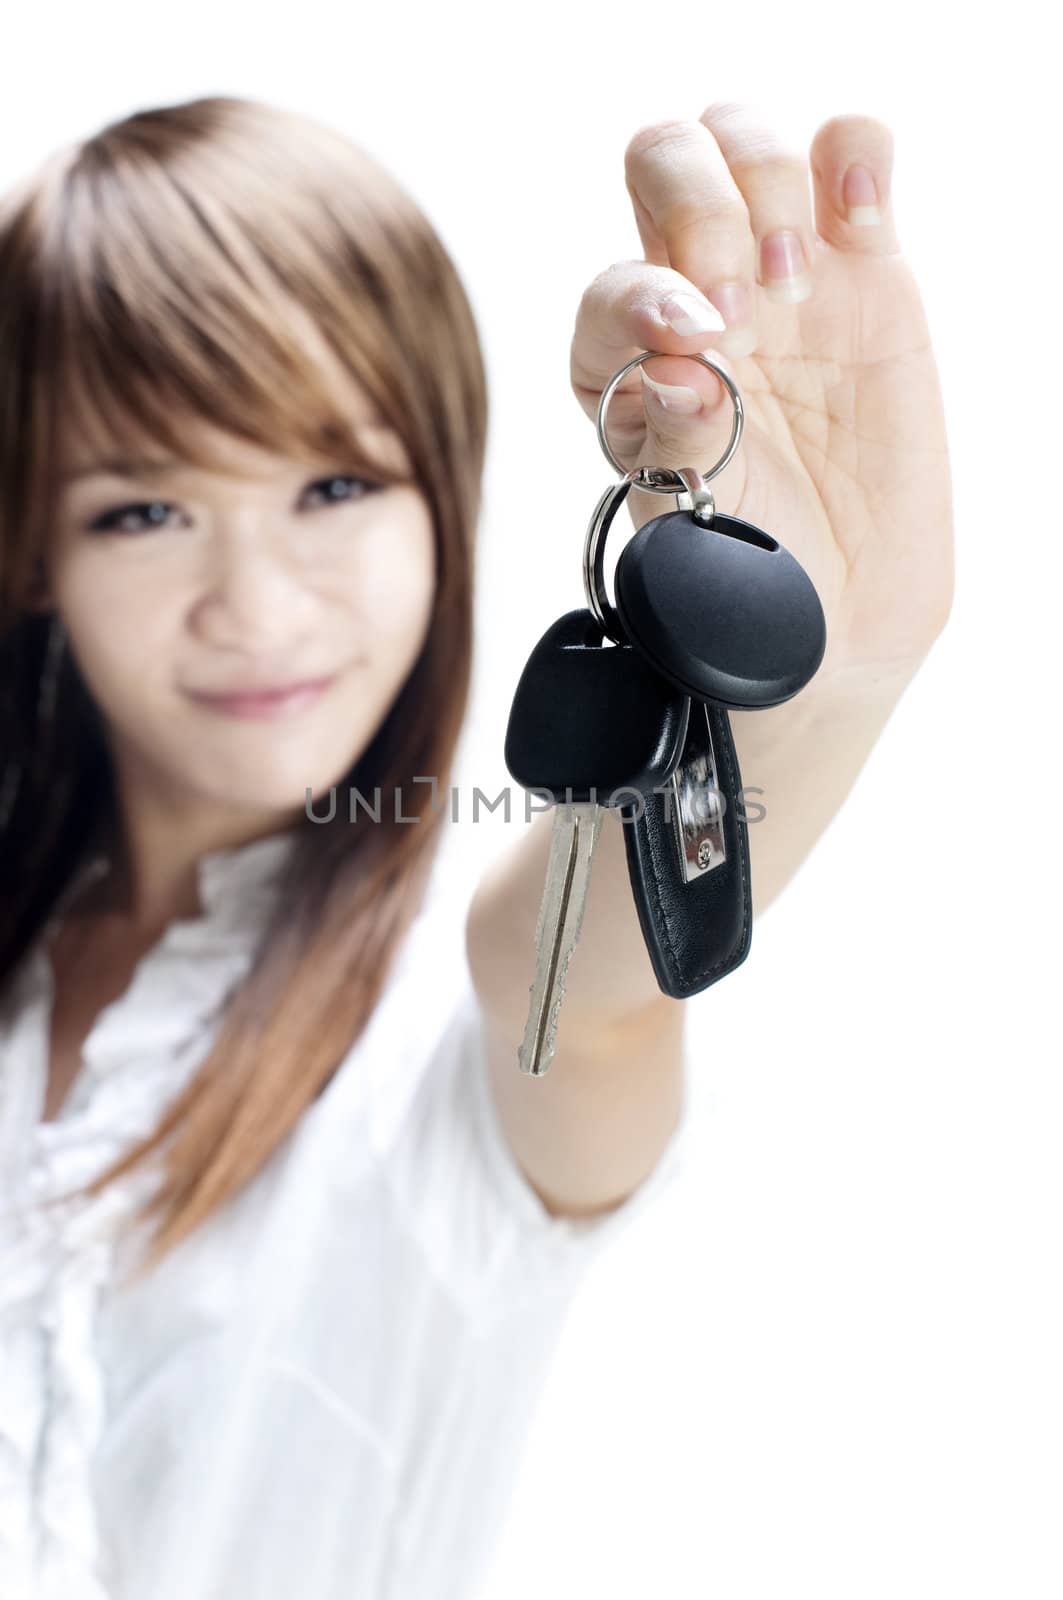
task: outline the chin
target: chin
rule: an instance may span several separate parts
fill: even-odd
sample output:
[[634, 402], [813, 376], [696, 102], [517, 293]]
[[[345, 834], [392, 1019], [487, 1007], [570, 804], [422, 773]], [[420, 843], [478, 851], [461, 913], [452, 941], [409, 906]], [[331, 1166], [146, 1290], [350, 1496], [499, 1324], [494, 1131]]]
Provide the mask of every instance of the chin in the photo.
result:
[[327, 760], [321, 758], [300, 760], [295, 752], [286, 753], [283, 759], [265, 762], [257, 771], [244, 762], [228, 782], [217, 766], [211, 771], [211, 789], [217, 789], [221, 777], [224, 803], [257, 809], [302, 810], [307, 809], [307, 790], [311, 790], [312, 810], [321, 816], [328, 810], [330, 789], [337, 789], [337, 803], [346, 804], [346, 788], [349, 774], [365, 745], [360, 745], [338, 760], [334, 754]]

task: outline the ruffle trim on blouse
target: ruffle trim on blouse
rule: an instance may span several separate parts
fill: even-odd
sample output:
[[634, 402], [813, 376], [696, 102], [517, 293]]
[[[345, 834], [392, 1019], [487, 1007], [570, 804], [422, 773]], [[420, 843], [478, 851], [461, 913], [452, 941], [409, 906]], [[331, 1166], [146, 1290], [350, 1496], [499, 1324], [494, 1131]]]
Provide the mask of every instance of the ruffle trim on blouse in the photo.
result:
[[[25, 1062], [32, 1059], [40, 1101], [29, 1109], [29, 1157], [6, 1186], [0, 1215], [0, 1595], [17, 1600], [107, 1600], [106, 1575], [102, 1574], [91, 1470], [106, 1411], [103, 1379], [94, 1342], [98, 1295], [112, 1277], [119, 1226], [141, 1208], [159, 1177], [158, 1168], [125, 1174], [92, 1199], [66, 1198], [156, 1126], [165, 1107], [187, 1084], [206, 1054], [230, 990], [246, 974], [291, 836], [285, 833], [205, 856], [198, 866], [204, 917], [172, 923], [140, 963], [126, 992], [101, 1012], [84, 1048], [82, 1069], [56, 1121], [39, 1121], [47, 1077], [53, 974], [43, 940], [33, 952], [20, 1002], [0, 1048], [8, 1063], [0, 1087], [6, 1099], [25, 1092]], [[99, 853], [77, 874], [47, 928], [48, 940], [76, 896], [110, 865]], [[0, 1106], [0, 1125], [11, 1127], [18, 1106]]]

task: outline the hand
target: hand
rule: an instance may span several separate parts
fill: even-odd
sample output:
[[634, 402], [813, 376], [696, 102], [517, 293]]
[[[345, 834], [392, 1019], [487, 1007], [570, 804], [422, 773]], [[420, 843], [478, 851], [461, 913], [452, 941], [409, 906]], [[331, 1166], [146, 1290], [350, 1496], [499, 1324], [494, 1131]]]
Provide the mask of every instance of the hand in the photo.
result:
[[[612, 397], [605, 423], [614, 453], [625, 463], [706, 468], [721, 455], [731, 434], [732, 408], [726, 389], [708, 368], [683, 356], [702, 350], [719, 360], [741, 391], [747, 420], [737, 455], [710, 484], [719, 508], [762, 527], [796, 555], [817, 587], [827, 620], [827, 651], [817, 674], [797, 696], [779, 708], [730, 714], [744, 782], [761, 786], [784, 803], [786, 827], [751, 827], [754, 881], [762, 906], [786, 879], [837, 809], [896, 701], [948, 619], [953, 593], [951, 482], [939, 383], [919, 291], [899, 249], [890, 200], [892, 136], [883, 123], [857, 114], [831, 118], [816, 131], [808, 154], [790, 149], [756, 110], [727, 103], [711, 105], [696, 122], [667, 122], [639, 129], [626, 150], [626, 180], [646, 260], [615, 263], [593, 280], [580, 301], [571, 352], [571, 379], [578, 400], [593, 421], [604, 385], [625, 362], [646, 348], [666, 352], [629, 373]], [[626, 498], [635, 526], [676, 507], [674, 497], [632, 490]], [[780, 230], [792, 230], [804, 251], [803, 274], [788, 282], [777, 274], [787, 257], [769, 241]], [[880, 221], [849, 220], [847, 201], [862, 207], [874, 197]], [[854, 162], [870, 172], [874, 196], [845, 177]], [[703, 329], [666, 320], [677, 310], [703, 319]], [[818, 766], [816, 795], [801, 788]], [[648, 379], [673, 389], [660, 397]], [[809, 165], [816, 225], [809, 210]]]

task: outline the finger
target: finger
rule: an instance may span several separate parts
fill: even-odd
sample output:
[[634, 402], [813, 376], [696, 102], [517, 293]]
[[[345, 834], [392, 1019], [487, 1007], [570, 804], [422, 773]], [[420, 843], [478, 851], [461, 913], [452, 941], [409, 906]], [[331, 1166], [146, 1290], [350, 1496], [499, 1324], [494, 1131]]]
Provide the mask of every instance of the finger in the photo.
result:
[[722, 313], [727, 329], [717, 347], [730, 357], [748, 354], [755, 346], [754, 245], [747, 206], [709, 129], [699, 122], [669, 121], [641, 127], [631, 139], [625, 153], [625, 177], [648, 262], [670, 266], [694, 284]]
[[833, 116], [816, 130], [810, 150], [817, 231], [824, 240], [840, 249], [856, 253], [879, 254], [897, 253], [900, 249], [891, 202], [894, 143], [890, 127], [874, 118], [858, 114]]
[[[718, 442], [730, 419], [719, 420], [720, 403], [726, 392], [718, 377], [702, 363], [688, 358], [704, 349], [731, 375], [730, 364], [713, 346], [720, 340], [720, 318], [711, 304], [681, 275], [670, 268], [627, 260], [608, 267], [593, 280], [581, 298], [571, 347], [570, 372], [573, 389], [587, 415], [596, 418], [601, 393], [618, 370], [645, 349], [660, 352], [623, 377], [610, 399], [605, 424], [610, 446], [626, 468], [647, 461], [644, 446], [659, 450], [652, 463], [664, 466], [704, 464], [724, 447]], [[660, 396], [653, 385], [666, 386]]]
[[771, 300], [784, 304], [802, 302], [812, 294], [816, 245], [809, 189], [809, 163], [807, 153], [781, 133], [757, 107], [748, 103], [718, 102], [707, 107], [699, 119], [712, 136], [745, 203], [755, 247], [757, 281]]

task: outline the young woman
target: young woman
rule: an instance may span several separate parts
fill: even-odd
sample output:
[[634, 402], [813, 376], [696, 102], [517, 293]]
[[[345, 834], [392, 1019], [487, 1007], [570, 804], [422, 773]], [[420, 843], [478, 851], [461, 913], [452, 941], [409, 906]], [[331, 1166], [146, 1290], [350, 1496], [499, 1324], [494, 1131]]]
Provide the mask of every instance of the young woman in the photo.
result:
[[[607, 818], [551, 1073], [533, 1080], [517, 1071], [550, 825], [544, 814], [466, 894], [438, 858], [448, 780], [469, 689], [474, 553], [487, 404], [474, 318], [448, 256], [426, 219], [379, 166], [332, 130], [254, 101], [219, 96], [137, 113], [54, 155], [0, 205], [0, 1171], [0, 1594], [68, 1599], [466, 1595], [490, 1550], [551, 1342], [584, 1261], [675, 1172], [688, 1066], [682, 1006], [658, 993], [628, 888], [620, 821]], [[871, 745], [942, 627], [952, 599], [950, 485], [937, 379], [918, 295], [898, 251], [889, 201], [889, 130], [857, 115], [825, 122], [806, 156], [787, 151], [752, 112], [730, 105], [635, 133], [626, 178], [646, 256], [605, 269], [582, 296], [572, 343], [572, 386], [590, 417], [610, 376], [639, 349], [666, 351], [625, 380], [610, 409], [610, 440], [626, 458], [675, 467], [714, 460], [731, 424], [721, 384], [689, 354], [707, 348], [730, 360], [748, 409], [743, 449], [715, 483], [719, 503], [780, 536], [812, 574], [828, 614], [829, 652], [814, 682], [786, 707], [733, 718], [744, 778], [770, 798], [750, 836], [758, 910], [780, 890], [843, 800]], [[673, 502], [631, 494], [637, 526]]]

